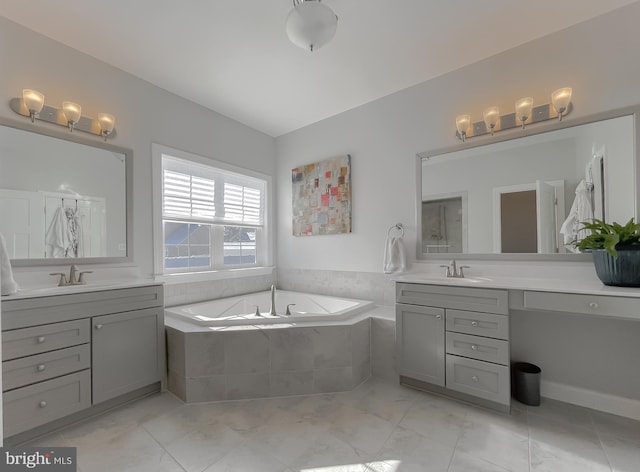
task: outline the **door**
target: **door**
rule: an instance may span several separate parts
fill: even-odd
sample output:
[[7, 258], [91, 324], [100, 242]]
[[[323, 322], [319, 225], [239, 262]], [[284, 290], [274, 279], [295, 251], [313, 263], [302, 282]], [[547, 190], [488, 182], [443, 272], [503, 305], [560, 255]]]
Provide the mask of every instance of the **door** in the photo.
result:
[[37, 192], [0, 189], [0, 214], [4, 216], [0, 220], [0, 231], [5, 237], [10, 259], [17, 259], [40, 258], [44, 257], [44, 224], [42, 196]]
[[403, 304], [396, 304], [396, 344], [399, 374], [404, 376], [441, 386], [445, 386], [445, 332], [444, 309], [440, 308]]
[[556, 193], [554, 187], [542, 181], [538, 180], [536, 183], [536, 202], [537, 224], [537, 253], [553, 253], [557, 252], [556, 237]]
[[161, 380], [162, 330], [162, 308], [153, 308], [96, 317], [92, 318], [92, 369], [93, 405], [152, 384]]

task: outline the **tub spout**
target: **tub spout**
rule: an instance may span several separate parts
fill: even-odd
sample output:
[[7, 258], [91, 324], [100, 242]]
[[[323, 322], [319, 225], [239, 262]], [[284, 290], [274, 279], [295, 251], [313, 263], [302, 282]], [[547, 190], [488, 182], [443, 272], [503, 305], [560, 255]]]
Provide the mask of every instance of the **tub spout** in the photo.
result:
[[276, 297], [276, 288], [275, 284], [271, 286], [271, 305], [269, 314], [272, 316], [277, 316], [275, 299]]

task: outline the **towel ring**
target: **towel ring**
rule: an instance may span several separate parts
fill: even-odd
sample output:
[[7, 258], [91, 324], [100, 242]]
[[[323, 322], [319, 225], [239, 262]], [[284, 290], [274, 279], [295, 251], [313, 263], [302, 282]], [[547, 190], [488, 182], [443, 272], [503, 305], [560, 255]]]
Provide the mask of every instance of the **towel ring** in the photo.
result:
[[391, 226], [388, 231], [388, 237], [391, 236], [391, 232], [394, 230], [400, 231], [400, 237], [404, 237], [405, 231], [403, 226], [402, 223], [398, 223], [398, 224]]

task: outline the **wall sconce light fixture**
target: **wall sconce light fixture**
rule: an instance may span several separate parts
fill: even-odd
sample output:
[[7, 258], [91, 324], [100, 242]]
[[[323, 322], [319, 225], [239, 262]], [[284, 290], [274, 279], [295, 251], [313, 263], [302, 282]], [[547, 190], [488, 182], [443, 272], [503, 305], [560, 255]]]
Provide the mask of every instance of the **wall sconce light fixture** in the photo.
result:
[[97, 119], [100, 127], [101, 133], [105, 140], [105, 142], [114, 129], [115, 119], [113, 115], [106, 113], [98, 113], [98, 117]]
[[36, 117], [41, 111], [44, 105], [44, 95], [37, 91], [28, 89], [23, 89], [23, 101], [26, 108], [29, 116], [32, 122], [34, 122]]
[[68, 127], [70, 131], [78, 130], [103, 137], [105, 139], [115, 137], [115, 131], [114, 127], [115, 119], [112, 115], [105, 113], [98, 113], [98, 120], [81, 115], [81, 106], [76, 103], [68, 101], [63, 102], [61, 109], [44, 105], [44, 95], [34, 90], [24, 89], [21, 98], [15, 98], [11, 99], [10, 104], [11, 109], [16, 113], [30, 118], [33, 123], [35, 119], [63, 126]]
[[484, 110], [483, 115], [483, 121], [471, 122], [469, 115], [461, 115], [456, 118], [456, 135], [460, 140], [464, 141], [468, 138], [488, 134], [493, 136], [494, 132], [519, 127], [525, 130], [525, 125], [553, 119], [557, 117], [559, 121], [571, 111], [571, 105], [572, 89], [567, 87], [554, 91], [551, 96], [551, 103], [533, 107], [534, 101], [531, 97], [519, 99], [515, 104], [515, 113], [500, 115], [499, 107], [491, 107]]
[[552, 104], [554, 108], [558, 115], [558, 120], [562, 122], [562, 117], [568, 109], [569, 104], [571, 100], [572, 92], [572, 88], [567, 87], [559, 89], [553, 92], [551, 96]]
[[63, 113], [67, 121], [70, 132], [72, 132], [74, 127], [78, 122], [81, 116], [81, 106], [73, 102], [67, 101], [63, 101], [62, 106]]
[[465, 141], [467, 133], [469, 128], [470, 122], [470, 115], [460, 115], [456, 117], [456, 125], [458, 134], [463, 142]]
[[516, 115], [517, 120], [521, 123], [522, 129], [525, 129], [525, 123], [531, 116], [533, 108], [533, 98], [527, 97], [519, 100], [515, 103]]
[[491, 107], [484, 110], [483, 114], [483, 118], [486, 128], [489, 129], [492, 136], [500, 118], [499, 109], [498, 107]]

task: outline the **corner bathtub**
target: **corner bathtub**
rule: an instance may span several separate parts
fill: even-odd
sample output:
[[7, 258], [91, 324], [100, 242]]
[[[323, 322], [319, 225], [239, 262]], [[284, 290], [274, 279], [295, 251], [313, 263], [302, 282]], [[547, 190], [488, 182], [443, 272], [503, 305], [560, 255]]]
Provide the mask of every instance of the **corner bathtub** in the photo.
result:
[[[269, 315], [271, 303], [271, 292], [267, 291], [173, 307], [165, 309], [165, 314], [202, 326], [213, 327], [247, 325], [257, 325], [285, 323], [323, 322], [340, 321], [347, 320], [374, 307], [374, 303], [369, 301], [341, 298], [283, 290], [276, 292], [276, 308], [277, 316]], [[287, 305], [291, 305], [291, 316], [285, 316]], [[260, 316], [256, 316], [256, 307], [259, 307]]]

